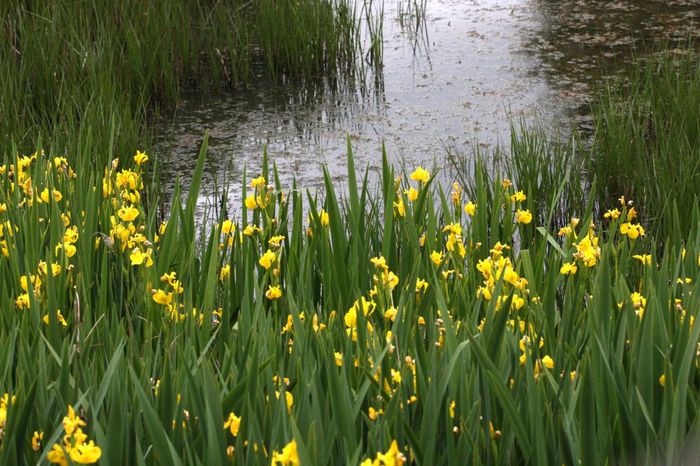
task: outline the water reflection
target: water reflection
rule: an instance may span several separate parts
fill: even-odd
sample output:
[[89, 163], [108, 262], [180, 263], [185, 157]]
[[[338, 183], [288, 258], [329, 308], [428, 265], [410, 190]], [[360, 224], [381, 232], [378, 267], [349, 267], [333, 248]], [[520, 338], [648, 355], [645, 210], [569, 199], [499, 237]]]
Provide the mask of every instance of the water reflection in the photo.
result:
[[[469, 153], [475, 143], [489, 147], [508, 140], [511, 119], [534, 120], [548, 128], [563, 129], [586, 122], [586, 104], [596, 83], [629, 59], [632, 46], [641, 54], [659, 41], [679, 42], [700, 34], [700, 4], [695, 0], [609, 2], [602, 0], [430, 0], [416, 3], [424, 8], [424, 16], [407, 15], [406, 0], [396, 4], [385, 3], [383, 68], [368, 68], [369, 74], [361, 87], [357, 82], [284, 83], [276, 84], [259, 75], [249, 86], [225, 93], [199, 92], [185, 97], [175, 112], [159, 119], [157, 153], [164, 159], [164, 178], [170, 187], [175, 177], [192, 171], [203, 132], [210, 131], [210, 154], [202, 201], [213, 192], [216, 176], [237, 180], [246, 164], [250, 173], [258, 172], [264, 145], [279, 169], [283, 186], [289, 187], [294, 176], [301, 187], [313, 189], [322, 185], [322, 164], [327, 165], [332, 176], [339, 181], [345, 177], [346, 136], [350, 137], [358, 166], [378, 170], [383, 142], [391, 159], [412, 164], [445, 166], [445, 145]], [[240, 199], [239, 188], [230, 193], [235, 203]]]

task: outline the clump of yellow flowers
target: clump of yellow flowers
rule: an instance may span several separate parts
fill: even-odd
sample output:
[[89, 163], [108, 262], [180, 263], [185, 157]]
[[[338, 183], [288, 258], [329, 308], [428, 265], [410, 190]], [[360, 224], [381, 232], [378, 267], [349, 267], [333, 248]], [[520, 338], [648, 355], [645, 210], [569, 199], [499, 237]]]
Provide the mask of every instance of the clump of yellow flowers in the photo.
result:
[[388, 451], [385, 453], [378, 452], [374, 460], [366, 459], [362, 462], [360, 466], [402, 466], [406, 461], [406, 457], [399, 449], [396, 440], [393, 440]]
[[270, 203], [272, 186], [268, 189], [265, 178], [262, 176], [252, 179], [249, 186], [254, 189], [254, 193], [247, 196], [244, 201], [246, 207], [251, 210], [255, 210], [257, 208], [263, 209]]
[[271, 463], [272, 466], [280, 465], [283, 466], [300, 466], [300, 461], [298, 456], [296, 440], [292, 440], [284, 447], [281, 452], [273, 451]]
[[5, 393], [0, 399], [0, 447], [2, 444], [2, 439], [7, 418], [8, 412], [8, 406], [14, 402], [15, 398], [14, 396], [10, 397], [9, 393]]
[[140, 192], [144, 189], [142, 174], [142, 166], [148, 159], [148, 155], [138, 150], [133, 161], [137, 164], [133, 169], [126, 169], [118, 170], [118, 160], [114, 160], [109, 170], [105, 169], [102, 185], [102, 192], [104, 199], [108, 200], [116, 214], [110, 216], [111, 230], [104, 242], [110, 246], [117, 245], [120, 252], [129, 252], [129, 259], [132, 266], [139, 266], [150, 267], [154, 265], [152, 243], [144, 234], [145, 225], [140, 208], [141, 196]]
[[86, 422], [80, 417], [76, 415], [73, 408], [70, 404], [68, 407], [68, 414], [64, 417], [62, 422], [65, 433], [62, 443], [57, 443], [53, 445], [52, 450], [48, 453], [47, 458], [50, 463], [66, 466], [69, 464], [69, 459], [74, 464], [94, 464], [101, 458], [101, 449], [91, 440], [87, 443], [87, 436], [81, 428], [86, 426]]
[[188, 316], [180, 311], [185, 306], [179, 302], [178, 297], [185, 291], [181, 281], [177, 279], [177, 274], [174, 270], [173, 272], [163, 274], [159, 279], [165, 286], [166, 290], [160, 289], [155, 289], [151, 291], [152, 295], [152, 299], [155, 303], [160, 304], [165, 306], [165, 313], [173, 322], [180, 322]]
[[[241, 420], [241, 416], [236, 416], [232, 410], [229, 414], [227, 419], [224, 424], [223, 429], [225, 430], [229, 430], [232, 436], [235, 438], [237, 437], [240, 429]], [[232, 457], [234, 453], [234, 448], [231, 444], [227, 448], [227, 456]]]
[[503, 294], [498, 297], [496, 309], [500, 309], [500, 303], [506, 299], [510, 287], [514, 293], [511, 302], [511, 307], [517, 311], [524, 306], [526, 296], [529, 292], [527, 288], [528, 282], [525, 278], [520, 276], [516, 270], [510, 258], [504, 255], [505, 251], [509, 250], [510, 246], [497, 242], [490, 251], [490, 256], [478, 262], [476, 267], [484, 279], [483, 284], [477, 288], [477, 296], [481, 297], [487, 301], [491, 300], [496, 288], [497, 283], [502, 279], [504, 284], [501, 290]]

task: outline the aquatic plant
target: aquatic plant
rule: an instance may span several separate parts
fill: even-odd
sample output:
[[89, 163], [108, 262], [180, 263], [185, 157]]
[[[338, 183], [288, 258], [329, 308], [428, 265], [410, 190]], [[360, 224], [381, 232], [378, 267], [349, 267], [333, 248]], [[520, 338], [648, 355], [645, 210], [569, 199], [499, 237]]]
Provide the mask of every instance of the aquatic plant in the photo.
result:
[[520, 180], [521, 186], [536, 198], [541, 223], [558, 227], [566, 224], [571, 216], [583, 216], [589, 207], [598, 214], [602, 213], [620, 197], [635, 201], [643, 220], [661, 244], [668, 238], [677, 244], [691, 229], [690, 223], [700, 192], [700, 64], [696, 50], [689, 47], [638, 61], [595, 97], [590, 105], [595, 128], [590, 134], [574, 131], [570, 137], [562, 138], [535, 125], [512, 124], [510, 144], [507, 149], [498, 148], [487, 154], [477, 152], [470, 157], [453, 154], [450, 158], [463, 185], [473, 192], [480, 176], [490, 179], [501, 174]]
[[517, 179], [479, 177], [472, 193], [459, 184], [440, 186], [423, 167], [400, 176], [385, 159], [379, 192], [373, 195], [366, 174], [359, 183], [349, 147], [347, 198], [341, 201], [328, 175], [323, 194], [280, 187], [277, 173], [265, 166], [253, 179], [243, 179], [240, 216], [196, 225], [194, 212], [207, 150], [205, 138], [188, 196], [175, 195], [168, 221], [160, 223], [145, 201], [144, 173], [152, 158], [138, 151], [130, 163], [81, 160], [76, 164], [40, 151], [0, 166], [0, 334], [5, 350], [0, 360], [1, 463], [12, 464], [58, 459], [59, 451], [104, 464], [390, 464], [517, 463], [676, 462], [695, 451], [699, 402], [697, 309], [700, 243], [700, 212], [695, 208], [685, 238], [657, 252], [654, 239], [638, 222], [640, 212], [623, 199], [599, 216], [589, 207], [558, 230], [538, 225], [545, 205]]
[[643, 61], [621, 76], [592, 104], [595, 121], [595, 135], [588, 159], [586, 169], [597, 181], [597, 196], [604, 204], [622, 195], [633, 198], [646, 208], [650, 225], [662, 239], [671, 234], [674, 240], [688, 231], [689, 224], [683, 220], [689, 218], [700, 193], [700, 61], [692, 47], [658, 54], [650, 60]]
[[345, 0], [228, 1], [184, 0], [145, 3], [136, 1], [52, 2], [13, 0], [0, 4], [0, 80], [3, 84], [0, 96], [0, 112], [8, 117], [0, 120], [0, 153], [11, 158], [18, 152], [31, 152], [40, 145], [53, 148], [52, 153], [71, 154], [82, 151], [104, 154], [111, 151], [122, 157], [136, 147], [148, 146], [150, 133], [147, 124], [160, 109], [177, 101], [183, 89], [220, 88], [247, 82], [254, 76], [267, 73], [278, 78], [313, 79], [328, 78], [353, 73], [359, 49], [358, 16]]

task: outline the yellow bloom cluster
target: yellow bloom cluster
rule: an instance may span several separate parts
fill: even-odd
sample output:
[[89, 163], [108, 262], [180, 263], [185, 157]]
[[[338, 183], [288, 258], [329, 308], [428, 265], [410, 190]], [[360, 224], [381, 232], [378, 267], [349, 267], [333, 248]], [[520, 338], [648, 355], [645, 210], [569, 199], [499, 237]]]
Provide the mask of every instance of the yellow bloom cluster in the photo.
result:
[[329, 215], [323, 208], [319, 214], [319, 216], [320, 222], [322, 226], [327, 226], [330, 224]]
[[228, 417], [223, 427], [225, 431], [228, 429], [233, 437], [237, 437], [240, 429], [241, 417], [236, 416], [234, 412], [230, 412]]
[[299, 466], [300, 462], [297, 450], [296, 440], [292, 440], [284, 447], [281, 452], [273, 451], [271, 463], [271, 466], [275, 466], [277, 465], [284, 466]]
[[[532, 353], [533, 341], [537, 341], [539, 349], [544, 347], [544, 340], [541, 338], [536, 336], [532, 330], [532, 325], [530, 331], [532, 337], [528, 335], [523, 335], [519, 342], [519, 347], [521, 354], [519, 361], [521, 366], [525, 365], [528, 358]], [[534, 370], [534, 375], [537, 380], [543, 368], [550, 369], [550, 370], [554, 368], [554, 360], [548, 355], [545, 356], [535, 361]], [[520, 326], [521, 332], [525, 327], [525, 323], [520, 320]]]
[[376, 303], [371, 300], [367, 301], [363, 295], [360, 301], [355, 301], [352, 307], [350, 307], [344, 316], [344, 323], [347, 329], [347, 334], [351, 337], [353, 342], [356, 342], [358, 337], [357, 333], [358, 323], [358, 311], [361, 311], [366, 321], [367, 330], [371, 333], [373, 331], [373, 327], [368, 317], [373, 313], [376, 307]]
[[524, 224], [528, 224], [531, 223], [532, 219], [532, 215], [530, 211], [526, 209], [524, 209], [526, 210], [518, 209], [515, 214], [515, 219], [516, 223]]
[[[532, 222], [533, 216], [531, 212], [527, 209], [523, 209], [522, 205], [527, 199], [527, 195], [521, 190], [513, 193], [510, 197], [511, 202], [516, 208], [514, 215], [514, 223], [526, 225]], [[508, 179], [503, 179], [501, 182], [501, 186], [504, 191], [511, 191], [508, 189], [513, 186], [512, 182]], [[471, 210], [475, 211], [475, 207]], [[473, 216], [473, 213], [469, 214]]]
[[[30, 291], [34, 300], [44, 303], [46, 298], [43, 288], [43, 284], [49, 272], [47, 263], [44, 261], [39, 261], [36, 274], [24, 275], [20, 277], [20, 287], [25, 292], [21, 294], [15, 299], [15, 304], [18, 309], [29, 309], [31, 306]], [[62, 266], [58, 263], [53, 262], [51, 265], [50, 273], [52, 277], [57, 277], [62, 272]], [[57, 312], [59, 321], [62, 325], [66, 325], [65, 321], [59, 311]], [[48, 323], [48, 315], [44, 315], [45, 323]]]
[[623, 195], [619, 200], [622, 211], [616, 208], [609, 210], [604, 214], [604, 218], [614, 221], [621, 217], [624, 221], [619, 226], [619, 231], [623, 236], [627, 236], [630, 240], [634, 240], [645, 235], [645, 229], [638, 223], [633, 223], [633, 221], [637, 216], [637, 212], [635, 207], [631, 207], [634, 203], [631, 201], [627, 201]]
[[[5, 257], [9, 257], [9, 251], [8, 240], [5, 236], [9, 237], [13, 237], [13, 228], [12, 224], [8, 221], [4, 223], [0, 223], [0, 253]], [[0, 210], [0, 213], [4, 213], [6, 211], [6, 207], [4, 210]], [[1, 204], [4, 206], [6, 204]]]
[[643, 295], [638, 292], [632, 292], [630, 296], [631, 301], [636, 314], [639, 319], [643, 319], [645, 308], [646, 308], [647, 300]]
[[15, 402], [15, 396], [10, 397], [9, 393], [5, 393], [0, 399], [0, 448], [2, 445], [2, 439], [5, 426], [7, 421], [8, 413], [8, 406]]
[[430, 257], [431, 261], [435, 264], [436, 268], [440, 266], [444, 258], [444, 252], [434, 251], [430, 253]]
[[447, 225], [442, 229], [443, 233], [448, 233], [448, 237], [446, 241], [445, 246], [446, 250], [451, 253], [456, 252], [460, 258], [464, 258], [466, 255], [466, 251], [465, 247], [463, 243], [462, 232], [462, 226], [458, 223], [452, 223]]
[[272, 285], [270, 285], [266, 291], [265, 294], [266, 298], [270, 300], [275, 300], [279, 299], [282, 295], [282, 292], [280, 286]]
[[399, 449], [396, 440], [393, 440], [388, 451], [385, 453], [378, 452], [374, 460], [366, 459], [361, 463], [361, 466], [402, 466], [407, 460], [404, 454]]
[[565, 238], [566, 244], [572, 246], [575, 251], [572, 256], [572, 261], [564, 263], [560, 269], [560, 273], [564, 275], [575, 275], [580, 265], [590, 268], [596, 265], [600, 256], [599, 238], [595, 234], [595, 225], [591, 223], [586, 231], [586, 234], [580, 240], [576, 229], [581, 221], [577, 218], [572, 218], [567, 226], [562, 227], [558, 232], [558, 236]]
[[430, 173], [422, 167], [418, 167], [410, 176], [410, 179], [424, 184], [428, 182], [430, 178]]
[[[406, 210], [405, 205], [403, 201], [403, 197], [397, 194], [397, 201], [393, 201], [393, 206], [396, 212], [399, 217], [404, 217]], [[414, 193], [409, 192], [409, 199], [413, 198], [417, 198], [418, 193], [414, 188], [410, 188]]]
[[166, 290], [160, 289], [155, 289], [151, 291], [153, 301], [161, 305], [165, 306], [166, 315], [174, 322], [180, 322], [187, 317], [186, 313], [180, 311], [184, 308], [184, 304], [178, 301], [177, 297], [185, 291], [181, 281], [177, 279], [177, 275], [175, 271], [163, 274], [159, 280], [166, 285]]
[[79, 236], [77, 226], [72, 226], [66, 225], [65, 234], [64, 232], [63, 242], [56, 245], [55, 250], [55, 255], [59, 256], [61, 250], [63, 250], [67, 258], [71, 258], [75, 255], [77, 251], [77, 247], [74, 245], [77, 243]]
[[[118, 170], [118, 160], [114, 160], [109, 170], [105, 169], [102, 185], [102, 195], [108, 201], [113, 213], [110, 217], [111, 228], [109, 236], [105, 238], [105, 243], [109, 246], [118, 245], [121, 252], [129, 251], [129, 261], [132, 266], [139, 266], [150, 267], [154, 265], [152, 242], [144, 235], [145, 225], [143, 220], [137, 223], [138, 218], [144, 219], [139, 208], [141, 200], [141, 192], [144, 187], [142, 176], [142, 166], [148, 159], [148, 155], [138, 150], [133, 158], [136, 165], [135, 170], [127, 169]], [[163, 233], [164, 226], [160, 232]]]
[[632, 255], [633, 259], [639, 260], [642, 264], [643, 265], [651, 265], [652, 263], [652, 256], [649, 254], [644, 254], [640, 255]]
[[[325, 323], [319, 322], [319, 318], [318, 314], [314, 313], [311, 320], [311, 327], [314, 333], [314, 334], [318, 335], [319, 333], [327, 328], [327, 326]], [[280, 333], [282, 334], [289, 333], [293, 333], [294, 329], [294, 320], [292, 314], [287, 314], [287, 320]], [[300, 312], [298, 317], [301, 322], [305, 322], [306, 321], [304, 312]]]
[[501, 304], [507, 297], [511, 290], [514, 292], [511, 304], [511, 308], [517, 310], [523, 307], [525, 303], [525, 297], [528, 292], [527, 288], [528, 282], [515, 271], [513, 264], [510, 258], [504, 255], [504, 251], [510, 249], [510, 246], [497, 242], [490, 251], [490, 256], [478, 262], [476, 267], [484, 279], [483, 283], [477, 290], [477, 295], [488, 301], [491, 301], [497, 283], [502, 277], [504, 285], [501, 291], [502, 295], [498, 297], [497, 304], [497, 309], [499, 309]]
[[44, 432], [34, 431], [31, 441], [32, 446], [32, 450], [36, 452], [40, 450], [42, 448], [42, 444], [44, 436]]
[[267, 251], [261, 256], [259, 260], [259, 264], [266, 270], [268, 270], [276, 263], [277, 259], [277, 254], [268, 248]]
[[476, 214], [477, 204], [474, 203], [470, 201], [465, 204], [464, 209], [465, 213], [471, 217], [472, 217]]
[[380, 266], [375, 265], [379, 273], [375, 273], [373, 277], [374, 283], [383, 289], [390, 291], [394, 289], [399, 283], [399, 279], [397, 275], [389, 269], [384, 258], [383, 257], [379, 258], [374, 258]]
[[272, 194], [271, 195], [272, 188], [268, 189], [265, 178], [262, 176], [252, 179], [249, 186], [254, 189], [254, 193], [247, 195], [244, 201], [246, 208], [253, 210], [257, 208], [264, 209], [270, 202]]
[[[294, 403], [294, 398], [293, 394], [289, 391], [285, 389], [284, 395], [285, 393], [285, 404], [287, 408], [288, 413], [291, 414]], [[276, 400], [280, 398], [280, 391], [275, 391]]]
[[639, 224], [633, 224], [629, 222], [624, 223], [620, 224], [620, 233], [627, 236], [630, 240], [635, 240], [639, 237], [645, 235], [645, 231], [643, 227]]
[[560, 271], [561, 274], [566, 275], [573, 275], [577, 273], [578, 268], [575, 262], [571, 262], [569, 263], [565, 263], [561, 266]]
[[574, 258], [578, 260], [587, 267], [591, 267], [595, 266], [600, 256], [600, 248], [598, 245], [598, 237], [594, 236], [593, 230], [592, 226], [589, 230], [587, 235], [577, 243], [574, 244], [576, 251], [574, 254]]
[[393, 207], [397, 216], [404, 217], [406, 213], [406, 206], [404, 202], [404, 194], [408, 201], [412, 203], [417, 200], [420, 192], [421, 186], [426, 184], [430, 179], [430, 173], [422, 167], [418, 167], [410, 176], [410, 179], [419, 183], [419, 189], [410, 186], [402, 191], [401, 188], [402, 177], [400, 176], [396, 178], [394, 186], [395, 192], [395, 200], [393, 203]]
[[461, 204], [461, 200], [463, 192], [462, 188], [458, 182], [453, 182], [452, 185], [452, 191], [450, 196], [452, 201], [453, 205], [458, 206]]
[[620, 217], [621, 213], [620, 212], [617, 208], [609, 210], [604, 214], [604, 218], [614, 220]]
[[221, 227], [222, 242], [220, 243], [219, 247], [222, 251], [227, 247], [232, 247], [234, 239], [236, 226], [231, 219], [227, 219], [222, 222]]
[[281, 281], [280, 280], [280, 266], [281, 246], [284, 236], [280, 235], [271, 237], [268, 242], [269, 247], [261, 256], [258, 261], [259, 265], [266, 271], [270, 271], [271, 280], [265, 293], [265, 297], [269, 300], [273, 301], [281, 298], [283, 294]]
[[76, 415], [73, 407], [68, 405], [68, 414], [63, 419], [63, 426], [65, 433], [62, 443], [57, 443], [53, 445], [52, 450], [48, 453], [47, 458], [50, 463], [67, 466], [70, 462], [74, 464], [94, 464], [101, 458], [101, 449], [91, 440], [87, 443], [87, 436], [81, 428], [86, 426], [86, 422], [80, 417]]
[[[44, 154], [35, 153], [31, 156], [18, 156], [14, 164], [6, 165], [0, 165], [0, 175], [6, 175], [3, 195], [7, 199], [20, 199], [12, 204], [19, 209], [38, 207], [39, 222], [43, 223], [50, 216], [53, 209], [59, 209], [66, 231], [63, 241], [55, 245], [55, 252], [58, 256], [61, 250], [65, 251], [65, 256], [69, 258], [76, 254], [76, 243], [78, 238], [77, 227], [69, 227], [70, 221], [70, 212], [67, 205], [59, 208], [58, 204], [65, 197], [59, 188], [64, 189], [62, 186], [77, 176], [64, 157], [59, 157], [46, 161], [47, 165], [40, 183], [45, 187], [35, 187], [32, 174], [35, 170], [35, 161], [40, 160], [46, 160]], [[0, 219], [0, 253], [5, 257], [10, 257], [10, 251], [15, 249], [12, 239], [20, 228], [2, 215]], [[0, 203], [0, 214], [6, 214], [8, 209], [7, 203]], [[18, 191], [19, 196], [13, 195]]]

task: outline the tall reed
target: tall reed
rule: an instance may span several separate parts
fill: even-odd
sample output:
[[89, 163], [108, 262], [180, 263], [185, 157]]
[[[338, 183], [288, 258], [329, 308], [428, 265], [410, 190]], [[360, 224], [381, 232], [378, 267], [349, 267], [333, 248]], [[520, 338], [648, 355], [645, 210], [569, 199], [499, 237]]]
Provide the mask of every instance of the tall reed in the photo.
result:
[[658, 54], [646, 60], [639, 61], [594, 97], [591, 109], [595, 124], [594, 133], [589, 137], [580, 135], [574, 130], [572, 137], [564, 141], [538, 127], [512, 126], [509, 150], [497, 150], [491, 154], [476, 154], [471, 160], [460, 156], [454, 165], [460, 179], [468, 186], [473, 178], [472, 163], [488, 160], [489, 174], [500, 173], [519, 181], [519, 185], [533, 193], [539, 204], [554, 202], [540, 221], [562, 226], [571, 216], [580, 216], [588, 203], [599, 213], [623, 197], [634, 202], [637, 211], [657, 239], [662, 242], [668, 237], [677, 242], [693, 228], [692, 213], [700, 195], [700, 65], [697, 52], [689, 48]]
[[[662, 239], [678, 227], [686, 234], [691, 226], [688, 222], [700, 192], [700, 64], [697, 53], [689, 48], [672, 53], [668, 52], [658, 55], [652, 60], [644, 61], [606, 90], [594, 104], [595, 130], [594, 142], [588, 158], [587, 171], [597, 179], [597, 197], [605, 204], [623, 195], [634, 199], [640, 204], [642, 213]], [[674, 219], [676, 209], [679, 217]]]
[[[185, 86], [224, 85], [245, 82], [259, 72], [311, 79], [352, 71], [357, 45], [357, 18], [344, 0], [286, 0], [282, 2], [230, 0], [225, 2], [205, 0], [180, 0], [165, 2], [110, 1], [80, 2], [13, 1], [0, 4], [0, 79], [4, 83], [0, 92], [0, 111], [5, 117], [0, 122], [0, 154], [13, 156], [13, 144], [25, 152], [33, 151], [39, 139], [52, 144], [55, 153], [71, 154], [91, 143], [90, 150], [103, 153], [111, 150], [121, 156], [148, 142], [145, 117], [162, 105], [172, 104]], [[256, 60], [266, 63], [265, 70], [251, 70]]]

